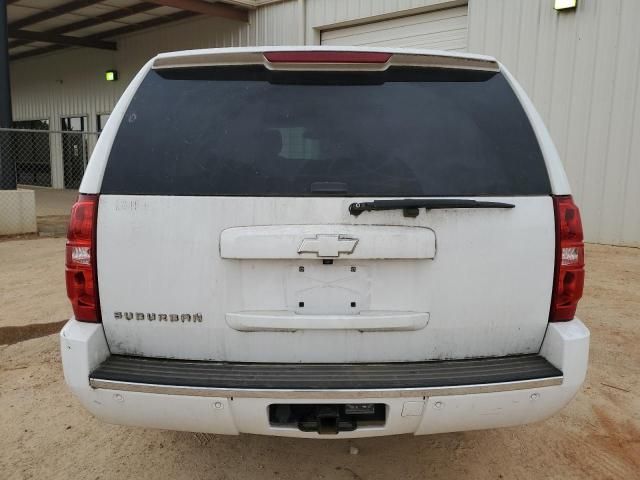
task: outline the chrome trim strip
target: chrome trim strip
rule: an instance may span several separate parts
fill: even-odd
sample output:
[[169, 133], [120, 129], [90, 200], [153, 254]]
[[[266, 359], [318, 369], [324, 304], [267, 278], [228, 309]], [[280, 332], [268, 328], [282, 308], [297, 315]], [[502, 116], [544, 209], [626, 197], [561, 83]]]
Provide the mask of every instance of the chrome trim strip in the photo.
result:
[[196, 396], [207, 397], [287, 399], [317, 399], [388, 398], [440, 396], [502, 392], [561, 385], [563, 381], [563, 376], [545, 378], [512, 382], [444, 387], [393, 389], [362, 389], [358, 390], [348, 389], [314, 390], [270, 389], [238, 389], [195, 387], [134, 383], [90, 378], [89, 383], [92, 388], [156, 394]]

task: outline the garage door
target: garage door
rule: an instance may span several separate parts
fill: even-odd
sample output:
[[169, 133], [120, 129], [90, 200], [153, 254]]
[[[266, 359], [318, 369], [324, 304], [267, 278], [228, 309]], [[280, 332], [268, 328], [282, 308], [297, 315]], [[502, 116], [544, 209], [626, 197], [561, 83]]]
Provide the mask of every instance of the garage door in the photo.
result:
[[324, 31], [321, 36], [321, 44], [328, 45], [378, 46], [393, 47], [405, 47], [460, 51], [465, 51], [467, 47], [467, 6], [463, 6], [415, 15]]

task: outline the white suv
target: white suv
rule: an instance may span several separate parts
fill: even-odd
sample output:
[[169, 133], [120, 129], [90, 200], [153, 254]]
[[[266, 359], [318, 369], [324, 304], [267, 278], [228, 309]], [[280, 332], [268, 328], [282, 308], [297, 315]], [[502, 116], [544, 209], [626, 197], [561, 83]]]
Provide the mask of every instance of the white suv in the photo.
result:
[[284, 436], [349, 438], [406, 433], [421, 434], [509, 426], [545, 419], [566, 405], [580, 388], [587, 370], [589, 331], [574, 315], [584, 282], [584, 250], [580, 215], [550, 136], [523, 90], [501, 64], [491, 57], [418, 50], [272, 47], [197, 50], [157, 55], [141, 69], [116, 106], [95, 148], [72, 213], [66, 252], [66, 283], [75, 314], [60, 334], [65, 381], [84, 406], [99, 418], [112, 423], [224, 434], [252, 433]]

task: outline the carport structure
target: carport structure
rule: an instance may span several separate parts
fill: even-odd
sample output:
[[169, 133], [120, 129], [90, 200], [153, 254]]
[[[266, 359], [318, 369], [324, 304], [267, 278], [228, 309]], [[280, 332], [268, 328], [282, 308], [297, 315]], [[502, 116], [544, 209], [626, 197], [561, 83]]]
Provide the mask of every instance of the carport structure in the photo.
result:
[[[53, 52], [71, 47], [82, 47], [101, 50], [118, 50], [115, 39], [120, 36], [197, 16], [210, 16], [248, 23], [250, 8], [254, 7], [253, 1], [239, 0], [220, 2], [201, 0], [24, 0], [0, 0], [0, 128], [10, 128], [12, 124], [11, 94], [9, 65], [11, 61]], [[11, 158], [0, 153], [0, 189], [12, 190], [16, 188], [15, 165], [11, 165]]]
[[246, 3], [242, 2], [221, 3], [202, 0], [155, 0], [143, 1], [85, 0], [40, 0], [36, 2], [25, 0], [7, 0], [7, 3], [14, 6], [10, 11], [8, 21], [9, 54], [12, 60], [28, 57], [66, 48], [70, 46], [81, 46], [101, 49], [116, 50], [117, 46], [113, 39], [118, 36], [199, 15], [208, 15], [248, 22], [248, 13]]

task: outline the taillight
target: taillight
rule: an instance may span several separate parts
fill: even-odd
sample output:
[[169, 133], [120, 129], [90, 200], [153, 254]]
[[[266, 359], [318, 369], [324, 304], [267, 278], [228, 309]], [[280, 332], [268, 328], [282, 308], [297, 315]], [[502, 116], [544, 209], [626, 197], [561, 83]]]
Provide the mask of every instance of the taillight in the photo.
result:
[[276, 52], [264, 52], [264, 56], [269, 62], [276, 63], [370, 63], [385, 63], [391, 58], [392, 54], [388, 53], [372, 52], [329, 51], [328, 51], [280, 51]]
[[553, 196], [555, 216], [556, 242], [556, 251], [554, 281], [550, 314], [550, 321], [568, 321], [574, 318], [578, 302], [582, 296], [585, 276], [584, 261], [584, 250], [583, 233], [580, 213], [571, 196]]
[[76, 320], [87, 322], [100, 322], [95, 251], [95, 240], [98, 200], [98, 195], [90, 195], [80, 194], [72, 208], [67, 237], [66, 248], [66, 280], [67, 294], [71, 302]]

